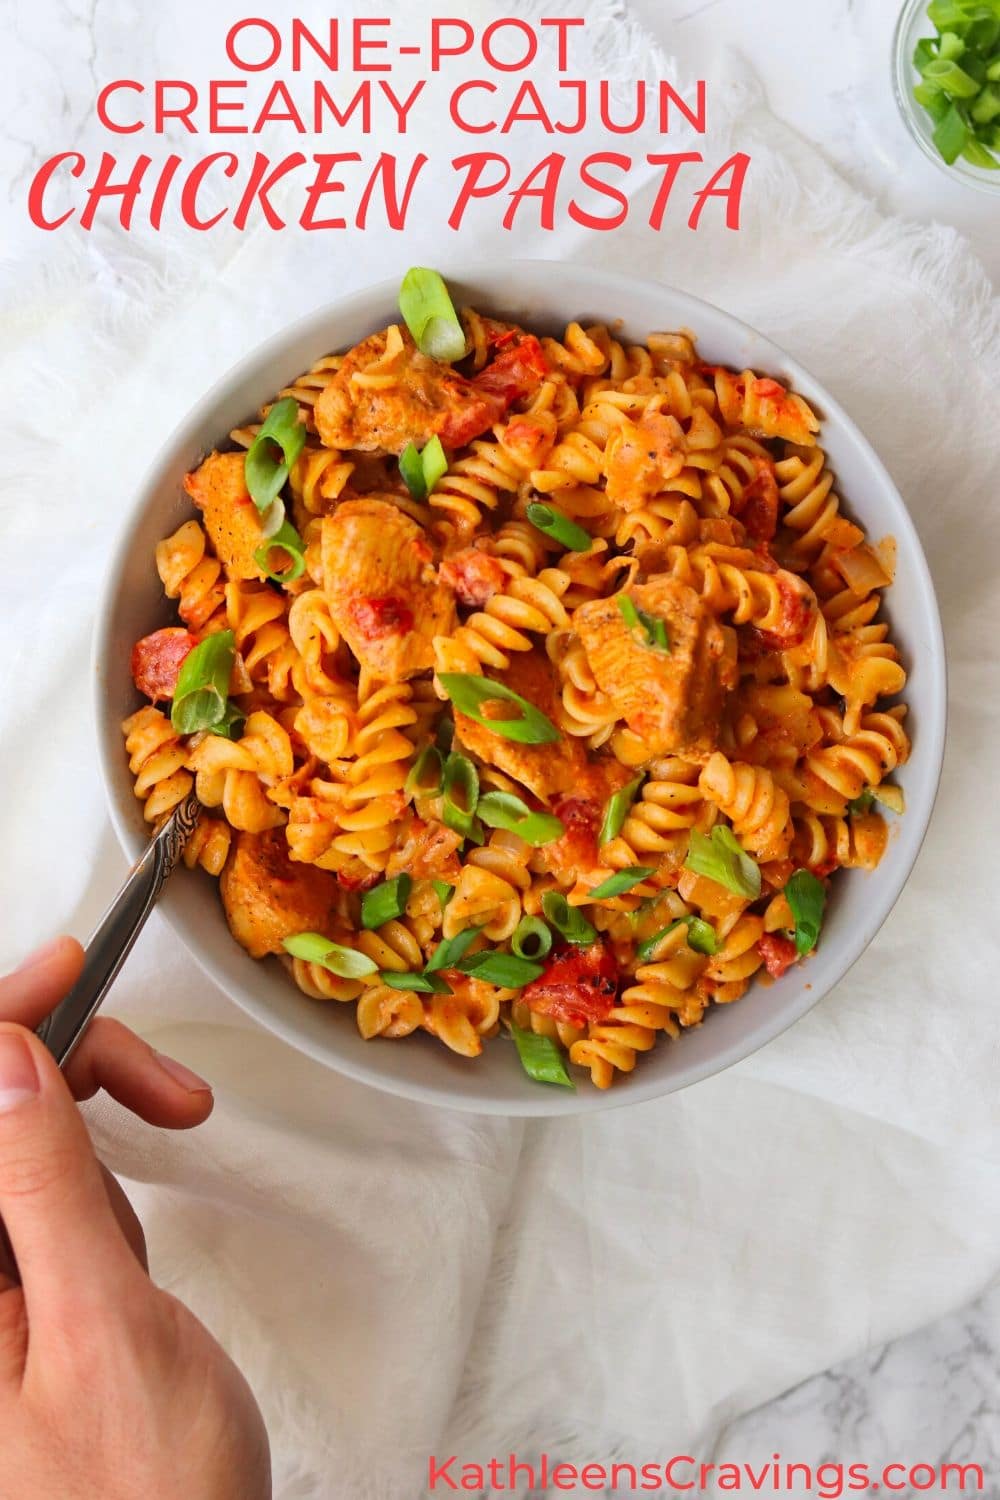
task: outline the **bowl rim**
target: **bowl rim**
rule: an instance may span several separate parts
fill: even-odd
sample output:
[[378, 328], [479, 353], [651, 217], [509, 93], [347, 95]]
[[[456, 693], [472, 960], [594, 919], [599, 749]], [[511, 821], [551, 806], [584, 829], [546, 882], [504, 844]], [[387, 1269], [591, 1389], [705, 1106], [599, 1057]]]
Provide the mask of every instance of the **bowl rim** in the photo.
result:
[[[615, 293], [647, 292], [652, 300], [666, 295], [674, 305], [671, 320], [697, 331], [705, 312], [760, 348], [769, 366], [821, 407], [824, 424], [831, 419], [846, 430], [891, 498], [894, 535], [904, 534], [917, 571], [912, 581], [920, 596], [931, 650], [921, 664], [927, 675], [920, 733], [927, 772], [925, 801], [905, 813], [909, 851], [890, 879], [881, 882], [870, 906], [877, 920], [845, 942], [835, 978], [820, 986], [805, 986], [797, 1000], [760, 1018], [750, 1035], [731, 1040], [700, 1061], [693, 1061], [664, 1077], [654, 1071], [630, 1073], [627, 1088], [537, 1089], [537, 1094], [514, 1100], [448, 1094], [440, 1085], [412, 1077], [401, 1079], [380, 1072], [376, 1047], [370, 1061], [358, 1062], [325, 1048], [220, 974], [195, 933], [167, 907], [160, 912], [196, 963], [230, 1001], [268, 1031], [335, 1072], [400, 1098], [468, 1113], [516, 1118], [571, 1116], [647, 1102], [722, 1073], [780, 1036], [840, 984], [883, 926], [899, 898], [923, 846], [940, 785], [947, 724], [947, 668], [943, 633], [934, 585], [917, 530], [895, 482], [862, 430], [808, 369], [753, 326], [709, 301], [665, 283], [575, 262], [571, 272], [592, 279], [594, 294], [613, 302]], [[115, 794], [122, 781], [121, 736], [117, 720], [112, 724], [106, 689], [107, 665], [112, 659], [111, 621], [133, 536], [148, 508], [153, 478], [171, 455], [204, 426], [204, 413], [224, 400], [227, 391], [281, 356], [285, 345], [370, 306], [395, 303], [400, 278], [393, 277], [320, 305], [251, 348], [198, 397], [157, 450], [120, 525], [103, 575], [92, 642], [92, 706], [105, 796], [116, 837], [131, 860], [140, 857], [146, 842], [129, 823]], [[540, 290], [558, 306], [560, 262], [536, 258], [483, 261], [470, 266], [457, 258], [440, 257], [444, 277], [486, 285], [501, 273], [553, 279]]]
[[925, 156], [952, 181], [964, 184], [990, 195], [1000, 194], [1000, 169], [992, 174], [960, 159], [952, 164], [947, 163], [920, 129], [918, 123], [920, 106], [912, 96], [914, 70], [912, 65], [907, 38], [908, 27], [921, 12], [926, 12], [928, 0], [904, 0], [894, 27], [891, 48], [893, 90], [899, 112], [908, 132]]

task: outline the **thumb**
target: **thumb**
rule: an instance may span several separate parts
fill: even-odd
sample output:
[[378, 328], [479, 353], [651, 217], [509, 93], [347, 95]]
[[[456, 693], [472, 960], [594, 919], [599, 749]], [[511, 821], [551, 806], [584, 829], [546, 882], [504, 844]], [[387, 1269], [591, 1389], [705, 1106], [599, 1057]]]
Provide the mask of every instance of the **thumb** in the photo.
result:
[[50, 1054], [33, 1034], [13, 1024], [0, 1024], [0, 1213], [16, 1260], [32, 1337], [44, 1334], [45, 1325], [65, 1331], [68, 1322], [79, 1321], [82, 1306], [100, 1313], [119, 1302], [123, 1288], [141, 1273], [117, 1224], [84, 1123], [63, 1078]]

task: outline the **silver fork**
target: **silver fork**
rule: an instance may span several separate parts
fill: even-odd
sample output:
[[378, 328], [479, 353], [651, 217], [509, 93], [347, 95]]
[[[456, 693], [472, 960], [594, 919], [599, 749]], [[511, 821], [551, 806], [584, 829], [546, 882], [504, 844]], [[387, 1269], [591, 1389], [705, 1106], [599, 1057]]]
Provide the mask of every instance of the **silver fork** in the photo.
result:
[[144, 925], [167, 878], [172, 873], [197, 822], [200, 805], [191, 792], [168, 817], [126, 879], [87, 944], [81, 975], [71, 990], [36, 1030], [61, 1068], [65, 1066], [106, 995]]

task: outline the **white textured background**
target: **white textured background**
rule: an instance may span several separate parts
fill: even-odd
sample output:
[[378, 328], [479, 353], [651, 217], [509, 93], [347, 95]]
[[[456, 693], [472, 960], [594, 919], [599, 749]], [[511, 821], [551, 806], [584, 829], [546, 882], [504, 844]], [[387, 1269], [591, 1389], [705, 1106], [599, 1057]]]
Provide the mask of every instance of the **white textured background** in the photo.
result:
[[[120, 859], [104, 826], [81, 673], [102, 550], [151, 450], [217, 373], [274, 328], [343, 290], [412, 262], [433, 263], [437, 229], [345, 245], [325, 237], [205, 235], [201, 244], [137, 235], [43, 236], [24, 228], [24, 184], [39, 159], [78, 140], [93, 150], [98, 138], [87, 118], [97, 85], [115, 75], [210, 77], [235, 7], [169, 0], [154, 10], [116, 0], [84, 5], [41, 0], [13, 6], [7, 41], [1, 175], [12, 191], [5, 206], [4, 319], [0, 340], [8, 408], [4, 513], [11, 632], [6, 663], [10, 684], [0, 720], [5, 750], [4, 959], [60, 926], [84, 933], [101, 908]], [[862, 1041], [863, 1007], [879, 1005], [887, 962], [899, 955], [916, 1019], [925, 996], [904, 963], [905, 906], [848, 985], [789, 1039], [668, 1111], [616, 1114], [606, 1133], [664, 1163], [656, 1190], [680, 1227], [699, 1218], [672, 1175], [671, 1152], [704, 1153], [722, 1200], [725, 1139], [768, 1094], [772, 1134], [761, 1133], [760, 1200], [768, 1222], [747, 1224], [728, 1257], [687, 1231], [682, 1268], [668, 1267], [691, 1306], [686, 1348], [650, 1350], [650, 1368], [664, 1374], [633, 1429], [644, 1434], [659, 1403], [672, 1439], [671, 1411], [695, 1411], [687, 1432], [705, 1457], [765, 1460], [775, 1449], [800, 1461], [972, 1458], [1000, 1467], [1000, 1294], [991, 1291], [922, 1329], [919, 1324], [981, 1286], [1000, 1258], [994, 1239], [997, 1121], [985, 1083], [997, 1051], [986, 1000], [996, 982], [984, 947], [955, 934], [977, 892], [957, 903], [949, 888], [969, 881], [962, 864], [929, 878], [910, 896], [910, 915], [949, 923], [953, 984], [934, 998], [977, 1017], [977, 1087], [962, 1097], [962, 1051], [917, 1057], [887, 1047], [883, 1065], [913, 1068], [909, 1080], [886, 1077], [886, 1094], [906, 1100], [905, 1121], [868, 1130], [879, 1096], [869, 1075], [858, 1086], [857, 1174], [872, 1151], [919, 1177], [922, 1130], [963, 1143], [946, 1209], [946, 1166], [926, 1214], [965, 1214], [927, 1303], [886, 1319], [875, 1288], [843, 1282], [843, 1338], [829, 1304], [775, 1341], [774, 1359], [805, 1374], [849, 1349], [854, 1357], [754, 1411], [781, 1384], [766, 1349], [756, 1379], [714, 1407], [676, 1384], [733, 1358], [729, 1340], [699, 1348], [698, 1326], [710, 1329], [711, 1275], [744, 1281], [749, 1304], [787, 1230], [828, 1263], [852, 1199], [850, 1155], [828, 1112], [804, 1112], [789, 1095], [789, 1117], [813, 1126], [807, 1147], [822, 1164], [836, 1135], [840, 1166], [812, 1191], [781, 1192], [781, 1090], [800, 1069], [816, 1086], [832, 1044], [831, 1006], [843, 1006], [845, 1061]], [[889, 360], [873, 372], [863, 336], [895, 274], [913, 280], [909, 308], [929, 324], [940, 306], [942, 351], [952, 326], [967, 359], [990, 342], [984, 287], [945, 230], [880, 260], [880, 228], [827, 167], [888, 213], [959, 228], [995, 281], [1000, 271], [996, 201], [952, 185], [909, 143], [891, 97], [888, 50], [895, 6], [887, 0], [632, 0], [626, 7], [688, 75], [707, 76], [720, 112], [735, 115], [734, 144], [753, 150], [770, 217], [750, 216], [742, 260], [718, 235], [667, 234], [660, 243], [577, 235], [568, 253], [612, 264], [628, 259], [752, 318], [826, 376], [841, 371], [836, 392], [864, 423], [863, 401], [878, 381], [885, 404], [875, 438], [898, 477], [905, 471], [905, 422], [893, 433]], [[224, 1236], [200, 1208], [196, 1137], [165, 1163], [112, 1120], [101, 1125], [111, 1155], [141, 1175], [175, 1185], [142, 1191], [154, 1250], [207, 1317], [239, 1262], [240, 1217]], [[115, 1002], [140, 1023], [172, 1010], [193, 971], [172, 954], [154, 920]], [[501, 1344], [539, 1380], [545, 1352], [519, 1329], [516, 1308], [558, 1269], [558, 1235], [507, 1271]], [[924, 342], [901, 335], [899, 359], [919, 347], [928, 363], [922, 380], [900, 371], [901, 385], [928, 403], [926, 465], [934, 466], [934, 424], [962, 425], [962, 370], [936, 370]], [[942, 486], [939, 513], [926, 493], [919, 521], [940, 584], [960, 588], [962, 547], [983, 546], [983, 535], [943, 524], [953, 497]], [[281, 1348], [285, 1316], [318, 1317], [308, 1285], [299, 1304], [254, 1308], [254, 1329], [274, 1343], [273, 1381], [295, 1386], [296, 1350]], [[899, 1308], [899, 1283], [921, 1285], [922, 1242], [885, 1225], [871, 1234], [887, 1248], [885, 1302]], [[849, 221], [873, 238], [865, 261], [811, 278], [798, 218], [811, 223], [815, 264]], [[959, 724], [975, 736], [977, 673], [969, 621], [957, 614]], [[369, 1326], [378, 1367], [377, 1284], [357, 1321], [316, 1330], [334, 1363], [350, 1335], [362, 1346]], [[602, 1391], [588, 1376], [566, 1415], [570, 1426], [628, 1433], [627, 1416], [588, 1409]], [[527, 1144], [519, 1135], [489, 1141], [463, 1129], [461, 1150], [471, 1162], [486, 1148], [505, 1172]], [[652, 72], [651, 49], [619, 19], [600, 36], [609, 67], [632, 48]], [[592, 1326], [591, 1366], [613, 1382], [621, 1327]], [[977, 430], [967, 468], [982, 475], [982, 505], [991, 506], [998, 449]], [[308, 1201], [293, 1196], [301, 1227], [283, 1246], [290, 1267], [310, 1266]], [[537, 1172], [577, 1168], [583, 1137], [547, 1154], [536, 1134]], [[219, 1158], [233, 1180], [240, 1175], [240, 1110], [230, 1110]], [[284, 1498], [347, 1494], [335, 1483], [296, 1486], [288, 1452], [280, 1453]], [[870, 1328], [916, 1329], [892, 1344], [867, 1347], [858, 1299], [871, 1298]], [[333, 1119], [361, 1160], [372, 1143], [352, 1123], [349, 1091]], [[844, 371], [838, 337], [846, 326], [856, 335], [856, 371]], [[266, 1377], [267, 1358], [235, 1329], [232, 1340]], [[987, 598], [997, 576], [981, 557], [971, 585]], [[625, 1299], [627, 1338], [644, 1323], [646, 1304]], [[388, 1110], [396, 1149], [403, 1150], [411, 1117]], [[412, 1495], [388, 1462], [380, 1495]], [[545, 240], [519, 235], [511, 252], [553, 254]], [[952, 301], [941, 267], [952, 258], [965, 296]], [[484, 234], [448, 244], [452, 256], [490, 244]], [[638, 1212], [626, 1194], [587, 1212]], [[279, 1122], [285, 1103], [276, 1080], [266, 1102]], [[208, 1019], [225, 1014], [215, 997], [197, 995]], [[782, 275], [769, 287], [761, 270], [780, 255]], [[640, 1255], [602, 1273], [639, 1274]], [[469, 16], [489, 16], [490, 6], [470, 0]], [[271, 1389], [268, 1414], [288, 1416]], [[977, 820], [976, 800], [951, 802]], [[981, 766], [996, 752], [983, 734]], [[809, 1357], [788, 1362], [795, 1342]]]

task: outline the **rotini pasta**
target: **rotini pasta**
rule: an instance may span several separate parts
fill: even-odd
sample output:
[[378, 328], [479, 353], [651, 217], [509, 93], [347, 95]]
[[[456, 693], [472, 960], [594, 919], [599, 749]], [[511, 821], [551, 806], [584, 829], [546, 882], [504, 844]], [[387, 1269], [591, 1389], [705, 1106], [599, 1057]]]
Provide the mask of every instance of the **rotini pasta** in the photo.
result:
[[[559, 340], [466, 309], [449, 327], [457, 359], [441, 362], [401, 323], [319, 361], [184, 480], [198, 512], [156, 547], [156, 568], [181, 621], [136, 643], [131, 670], [146, 703], [124, 721], [125, 747], [146, 821], [157, 827], [193, 789], [203, 808], [184, 861], [217, 878], [232, 933], [254, 957], [278, 956], [306, 997], [350, 1005], [363, 1038], [432, 1037], [462, 1058], [476, 1058], [489, 1038], [509, 1032], [532, 1076], [566, 1082], [577, 1068], [603, 1089], [661, 1042], [700, 1024], [713, 1005], [737, 1001], [764, 968], [773, 979], [802, 958], [802, 902], [820, 913], [835, 870], [875, 868], [889, 829], [872, 797], [902, 812], [902, 793], [889, 778], [908, 756], [901, 660], [880, 607], [894, 567], [890, 542], [873, 545], [843, 512], [809, 404], [769, 376], [702, 363], [688, 333], [655, 333], [638, 345], [603, 326], [571, 323]], [[247, 451], [278, 444], [282, 422], [291, 435], [282, 505], [268, 514], [249, 489]]]

